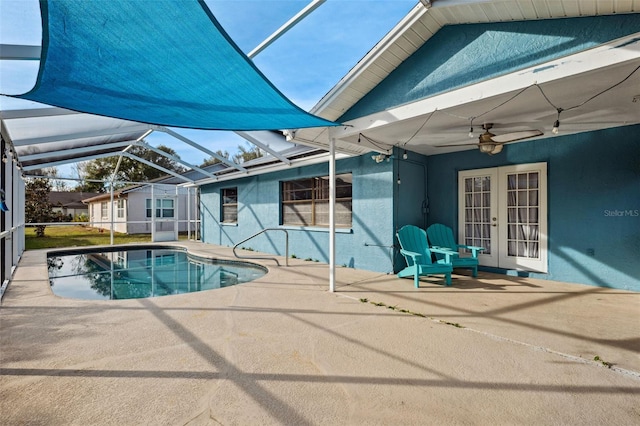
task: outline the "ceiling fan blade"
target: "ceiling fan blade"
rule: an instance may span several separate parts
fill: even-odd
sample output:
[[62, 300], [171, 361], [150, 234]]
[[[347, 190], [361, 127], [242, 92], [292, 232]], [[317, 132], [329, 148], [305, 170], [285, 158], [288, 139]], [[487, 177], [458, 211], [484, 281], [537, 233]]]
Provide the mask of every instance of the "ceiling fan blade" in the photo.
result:
[[434, 145], [434, 147], [439, 147], [437, 148], [446, 147], [453, 147], [472, 146], [477, 146], [480, 144], [476, 143], [467, 143], [465, 144], [456, 144], [438, 145]]
[[498, 135], [491, 137], [491, 140], [498, 143], [506, 143], [524, 139], [540, 136], [544, 134], [541, 130], [528, 130], [526, 131], [520, 131], [514, 132]]

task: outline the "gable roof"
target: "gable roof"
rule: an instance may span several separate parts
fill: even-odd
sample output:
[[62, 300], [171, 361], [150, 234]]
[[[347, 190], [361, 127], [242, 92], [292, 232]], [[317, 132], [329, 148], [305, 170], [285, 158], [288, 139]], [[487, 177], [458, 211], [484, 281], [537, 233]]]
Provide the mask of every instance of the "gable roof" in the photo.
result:
[[[449, 94], [383, 111], [355, 120], [346, 121], [347, 126], [338, 128], [332, 133], [338, 150], [358, 154], [373, 151], [383, 152], [411, 140], [411, 148], [425, 154], [448, 152], [435, 150], [426, 139], [426, 128], [414, 132], [428, 121], [429, 133], [435, 142], [459, 141], [459, 135], [469, 131], [469, 118], [505, 101], [537, 80], [557, 89], [565, 87], [561, 97], [567, 100], [567, 105], [574, 105], [600, 89], [591, 83], [599, 80], [603, 89], [621, 81], [640, 63], [638, 49], [640, 35], [629, 29], [631, 34], [617, 44], [603, 45], [601, 50], [594, 49], [578, 58], [577, 53], [574, 63], [582, 62], [583, 66], [565, 67], [561, 60], [547, 63], [549, 72], [538, 72], [535, 67], [525, 71], [529, 82], [525, 84], [522, 76], [508, 81], [496, 79], [494, 83], [475, 84]], [[622, 14], [636, 14], [640, 9], [640, 1], [618, 2], [611, 1], [585, 2], [573, 0], [544, 1], [530, 0], [437, 0], [427, 10], [422, 3], [417, 4], [398, 25], [378, 43], [310, 110], [313, 114], [332, 120], [337, 120], [382, 82], [405, 61], [445, 26], [464, 24], [509, 22]], [[520, 111], [519, 126], [504, 130], [522, 130], [524, 119], [538, 114], [539, 123], [532, 123], [546, 133], [550, 132], [556, 113], [554, 108], [536, 101], [537, 110], [511, 109]], [[577, 132], [597, 129], [604, 122], [611, 121], [611, 125], [632, 124], [638, 120], [612, 115], [593, 114], [593, 118], [580, 120], [585, 126], [563, 126], [564, 132]], [[296, 141], [327, 147], [329, 143], [329, 129], [301, 129], [296, 132]], [[593, 111], [615, 110], [616, 115], [622, 109], [603, 102], [591, 105]], [[625, 57], [614, 58], [600, 54], [624, 45]], [[360, 132], [381, 143], [373, 145], [359, 138]], [[482, 118], [505, 122], [511, 119], [502, 115]], [[620, 102], [621, 96], [612, 91], [608, 102]], [[639, 80], [638, 73], [625, 83], [627, 88]], [[429, 115], [436, 110], [443, 113], [432, 119]], [[566, 87], [579, 88], [572, 96]], [[591, 89], [584, 95], [583, 88]]]

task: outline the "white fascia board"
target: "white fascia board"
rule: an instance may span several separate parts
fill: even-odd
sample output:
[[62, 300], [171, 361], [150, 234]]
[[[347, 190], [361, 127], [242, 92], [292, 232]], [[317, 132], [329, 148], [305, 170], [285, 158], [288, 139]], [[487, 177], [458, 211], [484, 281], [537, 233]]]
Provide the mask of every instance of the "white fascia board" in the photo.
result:
[[401, 121], [425, 115], [436, 110], [445, 110], [485, 99], [518, 91], [536, 84], [540, 85], [562, 79], [615, 65], [640, 60], [640, 32], [625, 37], [579, 53], [537, 65], [486, 81], [464, 87], [445, 93], [395, 107], [346, 122], [350, 126], [340, 126], [336, 128], [334, 134], [337, 139], [342, 139]]
[[[200, 186], [208, 184], [229, 181], [248, 177], [290, 169], [292, 167], [300, 167], [317, 164], [329, 161], [329, 153], [323, 153], [318, 155], [291, 161], [291, 165], [287, 165], [283, 163], [277, 163], [251, 169], [248, 173], [235, 172], [222, 175], [219, 175], [217, 180], [207, 179], [196, 181], [193, 186]], [[342, 154], [336, 154], [336, 159], [342, 159], [352, 157], [352, 155]]]

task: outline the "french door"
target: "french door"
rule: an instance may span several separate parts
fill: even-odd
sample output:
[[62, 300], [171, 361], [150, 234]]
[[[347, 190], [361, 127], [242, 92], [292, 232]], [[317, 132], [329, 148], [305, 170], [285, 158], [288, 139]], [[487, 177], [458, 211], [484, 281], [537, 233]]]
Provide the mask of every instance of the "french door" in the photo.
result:
[[547, 163], [535, 163], [494, 168], [460, 171], [458, 177], [459, 215], [459, 239], [462, 244], [480, 246], [486, 249], [479, 257], [481, 265], [520, 270], [547, 272]]

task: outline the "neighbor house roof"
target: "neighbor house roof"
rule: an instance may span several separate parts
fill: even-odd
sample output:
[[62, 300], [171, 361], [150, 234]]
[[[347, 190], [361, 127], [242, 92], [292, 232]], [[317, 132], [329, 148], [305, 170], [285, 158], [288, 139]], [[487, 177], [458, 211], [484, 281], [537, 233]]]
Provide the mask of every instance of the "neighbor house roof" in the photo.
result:
[[55, 206], [65, 207], [70, 208], [86, 208], [86, 206], [83, 202], [84, 199], [92, 197], [98, 195], [98, 193], [88, 192], [57, 191], [51, 191], [49, 194], [49, 201]]

